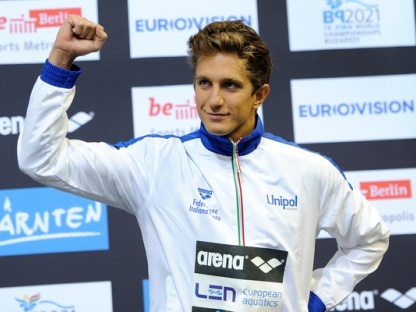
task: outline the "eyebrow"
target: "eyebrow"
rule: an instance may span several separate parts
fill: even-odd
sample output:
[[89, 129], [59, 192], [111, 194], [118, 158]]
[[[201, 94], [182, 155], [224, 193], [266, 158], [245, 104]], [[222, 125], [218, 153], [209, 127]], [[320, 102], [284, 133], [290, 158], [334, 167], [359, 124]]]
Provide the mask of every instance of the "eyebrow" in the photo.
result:
[[[231, 82], [233, 83], [242, 85], [244, 83], [241, 80], [232, 78], [226, 78], [221, 80], [221, 83], [227, 82]], [[210, 81], [213, 80], [205, 76], [201, 75], [202, 76], [197, 76], [196, 75], [195, 80], [208, 80]]]
[[224, 82], [231, 82], [236, 84], [243, 85], [243, 82], [240, 80], [232, 78], [227, 78], [229, 79], [224, 79]]
[[206, 76], [205, 76], [195, 76], [195, 80], [206, 80], [204, 79], [209, 80]]

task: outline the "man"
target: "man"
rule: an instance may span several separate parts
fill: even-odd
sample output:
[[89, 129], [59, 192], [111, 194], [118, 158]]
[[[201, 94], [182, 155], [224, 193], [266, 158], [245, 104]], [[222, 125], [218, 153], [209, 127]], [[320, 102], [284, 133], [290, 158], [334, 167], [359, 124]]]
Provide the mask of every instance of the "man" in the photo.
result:
[[[81, 70], [72, 63], [78, 56], [100, 50], [107, 38], [103, 27], [78, 16], [70, 16], [60, 29], [48, 60], [32, 91], [24, 129], [18, 141], [18, 159], [21, 170], [41, 183], [123, 209], [135, 215], [141, 229], [148, 260], [152, 311], [273, 311], [296, 312], [329, 310], [345, 298], [358, 282], [377, 268], [388, 246], [389, 232], [376, 211], [357, 190], [353, 189], [339, 169], [328, 159], [264, 132], [262, 123], [256, 112], [269, 93], [268, 83], [272, 65], [269, 50], [254, 31], [240, 22], [217, 22], [209, 25], [190, 38], [188, 44], [198, 111], [202, 124], [198, 131], [181, 137], [147, 136], [112, 145], [66, 139], [67, 111], [75, 94], [75, 81]], [[322, 229], [336, 239], [339, 248], [327, 266], [312, 272], [316, 237]]]

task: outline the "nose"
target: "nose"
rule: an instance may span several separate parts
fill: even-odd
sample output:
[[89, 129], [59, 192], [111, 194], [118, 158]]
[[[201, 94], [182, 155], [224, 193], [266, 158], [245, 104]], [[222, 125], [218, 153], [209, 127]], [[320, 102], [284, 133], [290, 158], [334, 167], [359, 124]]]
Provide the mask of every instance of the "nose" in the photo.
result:
[[211, 90], [209, 97], [208, 103], [212, 110], [219, 109], [224, 103], [224, 99], [223, 94], [220, 88], [214, 86]]

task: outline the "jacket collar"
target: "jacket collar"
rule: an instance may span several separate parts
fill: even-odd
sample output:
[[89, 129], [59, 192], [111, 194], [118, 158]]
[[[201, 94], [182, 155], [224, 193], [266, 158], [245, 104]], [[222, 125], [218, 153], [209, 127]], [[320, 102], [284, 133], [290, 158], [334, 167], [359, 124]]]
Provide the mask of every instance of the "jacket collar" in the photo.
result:
[[[231, 156], [233, 152], [233, 146], [232, 142], [228, 137], [224, 136], [219, 136], [211, 134], [207, 131], [202, 122], [199, 131], [201, 140], [204, 146], [210, 151], [214, 153], [219, 154], [226, 156]], [[256, 125], [255, 129], [251, 132], [249, 136], [242, 138], [238, 144], [238, 154], [241, 156], [247, 155], [256, 149], [259, 144], [264, 133], [264, 128], [261, 120], [257, 114], [256, 119]]]

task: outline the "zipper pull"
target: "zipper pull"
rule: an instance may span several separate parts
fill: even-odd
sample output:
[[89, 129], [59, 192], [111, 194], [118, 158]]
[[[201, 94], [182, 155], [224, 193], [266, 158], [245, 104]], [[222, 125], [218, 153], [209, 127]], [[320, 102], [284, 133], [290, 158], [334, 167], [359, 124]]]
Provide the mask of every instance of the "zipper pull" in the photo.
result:
[[238, 144], [241, 140], [241, 138], [236, 142], [235, 142], [230, 138], [231, 143], [232, 141], [233, 149], [233, 162], [236, 169], [237, 174], [239, 174], [242, 172], [240, 162], [238, 151]]

